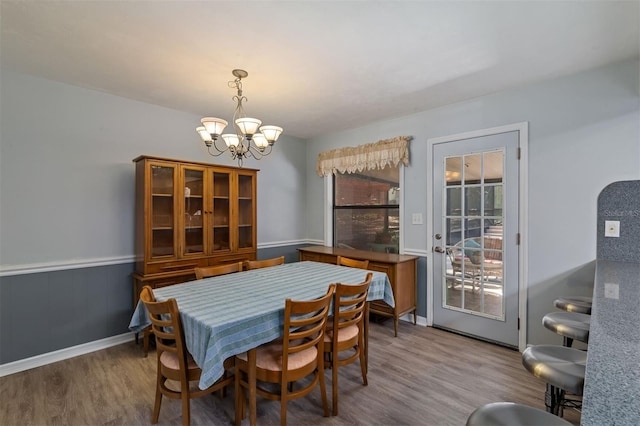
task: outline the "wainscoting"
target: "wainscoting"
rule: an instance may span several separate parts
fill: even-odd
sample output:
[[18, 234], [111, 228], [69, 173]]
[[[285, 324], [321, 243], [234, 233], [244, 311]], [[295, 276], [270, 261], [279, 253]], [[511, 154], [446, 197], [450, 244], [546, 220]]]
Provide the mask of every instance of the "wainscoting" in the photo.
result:
[[[0, 377], [20, 371], [119, 344], [129, 335], [128, 325], [133, 311], [133, 295], [131, 275], [135, 268], [135, 263], [130, 259], [116, 261], [106, 261], [101, 265], [99, 261], [93, 263], [55, 265], [3, 272], [0, 278]], [[297, 248], [310, 244], [296, 242], [279, 242], [258, 247], [258, 259], [285, 256], [287, 262], [294, 262], [298, 260]]]

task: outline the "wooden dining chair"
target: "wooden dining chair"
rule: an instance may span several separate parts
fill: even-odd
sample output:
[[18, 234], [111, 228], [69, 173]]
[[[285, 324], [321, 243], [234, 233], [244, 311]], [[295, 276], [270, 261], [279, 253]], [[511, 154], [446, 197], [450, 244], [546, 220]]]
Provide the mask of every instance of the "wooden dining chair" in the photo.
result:
[[201, 279], [216, 276], [223, 275], [231, 273], [240, 272], [243, 270], [243, 262], [238, 262], [229, 264], [204, 267], [196, 267], [194, 270], [197, 279]]
[[244, 261], [244, 270], [248, 270], [256, 269], [273, 266], [285, 264], [285, 256], [264, 260]]
[[[308, 395], [319, 383], [325, 417], [329, 416], [324, 373], [323, 350], [324, 332], [329, 308], [336, 286], [331, 284], [324, 296], [318, 299], [306, 301], [295, 301], [287, 298], [285, 303], [283, 339], [256, 348], [256, 378], [260, 385], [256, 385], [255, 393], [251, 391], [248, 381], [248, 352], [235, 357], [236, 424], [240, 424], [246, 413], [245, 388], [255, 398], [256, 394], [271, 400], [281, 400], [281, 425], [286, 425], [287, 401]], [[295, 382], [310, 376], [311, 377], [296, 388]], [[269, 388], [269, 384], [279, 384], [279, 390], [273, 387]]]
[[[327, 322], [324, 340], [325, 368], [332, 368], [332, 412], [334, 416], [338, 415], [338, 368], [352, 363], [359, 359], [364, 386], [367, 386], [367, 369], [364, 350], [365, 332], [364, 328], [366, 304], [369, 287], [374, 274], [368, 273], [364, 282], [357, 284], [337, 284], [336, 289], [331, 320]], [[339, 354], [345, 351], [353, 351], [346, 357], [340, 358]]]
[[[157, 377], [155, 403], [152, 420], [152, 425], [158, 422], [161, 403], [163, 395], [173, 399], [178, 399], [182, 401], [182, 415], [183, 425], [190, 425], [190, 399], [203, 396], [222, 389], [234, 382], [234, 377], [225, 375], [210, 387], [204, 390], [190, 388], [189, 382], [200, 380], [201, 370], [186, 349], [184, 337], [184, 333], [176, 300], [170, 299], [164, 302], [157, 302], [150, 286], [144, 286], [141, 292], [140, 297], [147, 309], [152, 323], [151, 327], [156, 340], [157, 356]], [[170, 389], [166, 384], [168, 379], [180, 383], [180, 391]], [[229, 358], [225, 363], [225, 370], [233, 367], [233, 358]]]
[[369, 260], [359, 260], [353, 259], [346, 257], [341, 256], [337, 256], [337, 265], [345, 266], [362, 269], [367, 269], [369, 264]]

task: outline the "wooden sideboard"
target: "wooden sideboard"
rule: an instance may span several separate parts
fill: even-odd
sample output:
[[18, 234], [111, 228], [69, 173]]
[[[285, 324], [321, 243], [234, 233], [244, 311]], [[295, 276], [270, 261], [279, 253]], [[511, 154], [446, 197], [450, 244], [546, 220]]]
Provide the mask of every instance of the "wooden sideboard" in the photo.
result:
[[397, 337], [399, 316], [413, 312], [414, 325], [417, 318], [417, 256], [390, 254], [360, 250], [318, 246], [298, 248], [300, 261], [312, 261], [336, 264], [338, 255], [360, 260], [369, 260], [369, 270], [383, 272], [388, 275], [393, 291], [396, 306], [392, 307], [382, 301], [375, 301], [371, 303], [370, 312], [382, 316], [394, 318], [394, 332]]

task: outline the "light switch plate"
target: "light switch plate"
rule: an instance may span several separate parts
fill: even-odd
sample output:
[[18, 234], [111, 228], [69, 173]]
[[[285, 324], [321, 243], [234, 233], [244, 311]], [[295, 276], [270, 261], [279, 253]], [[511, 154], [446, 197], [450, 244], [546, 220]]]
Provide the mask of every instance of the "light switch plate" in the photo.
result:
[[619, 237], [620, 235], [620, 222], [618, 221], [605, 221], [605, 237]]
[[423, 218], [421, 213], [413, 213], [412, 216], [412, 224], [416, 225], [420, 225], [423, 224]]

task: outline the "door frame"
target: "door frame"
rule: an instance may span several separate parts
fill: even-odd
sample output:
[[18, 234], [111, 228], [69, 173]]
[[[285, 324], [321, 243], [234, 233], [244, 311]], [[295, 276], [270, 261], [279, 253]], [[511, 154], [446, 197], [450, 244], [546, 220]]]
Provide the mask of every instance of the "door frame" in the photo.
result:
[[[507, 125], [466, 132], [445, 136], [427, 139], [427, 153], [426, 168], [432, 172], [433, 152], [434, 145], [460, 140], [493, 135], [515, 131], [519, 132], [519, 139], [520, 157], [518, 177], [519, 183], [519, 199], [518, 203], [519, 213], [518, 222], [520, 237], [520, 243], [518, 253], [519, 270], [518, 275], [518, 290], [519, 298], [518, 303], [519, 315], [518, 346], [520, 353], [526, 348], [527, 340], [527, 296], [528, 284], [527, 280], [528, 274], [528, 232], [527, 228], [528, 220], [528, 122], [522, 122]], [[427, 259], [427, 290], [426, 294], [427, 318], [427, 325], [432, 327], [434, 306], [433, 291], [433, 252], [434, 248], [433, 239], [433, 176], [427, 173], [427, 211], [430, 218], [426, 222]]]

